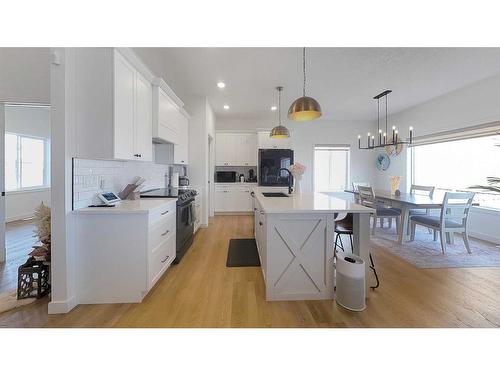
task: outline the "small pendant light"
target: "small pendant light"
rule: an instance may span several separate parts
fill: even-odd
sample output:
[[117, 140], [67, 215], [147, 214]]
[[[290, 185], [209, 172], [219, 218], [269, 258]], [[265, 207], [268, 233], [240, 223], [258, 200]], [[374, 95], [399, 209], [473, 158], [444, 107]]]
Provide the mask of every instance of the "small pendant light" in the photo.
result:
[[284, 138], [288, 138], [290, 137], [290, 133], [288, 129], [284, 126], [282, 126], [281, 121], [281, 91], [284, 89], [281, 86], [276, 88], [278, 92], [278, 121], [279, 119], [278, 125], [271, 130], [270, 135], [271, 138], [278, 138], [276, 139]]
[[291, 105], [288, 111], [288, 119], [295, 121], [305, 121], [312, 120], [318, 118], [322, 115], [320, 106], [318, 102], [313, 98], [306, 96], [306, 67], [305, 46], [303, 49], [303, 96], [294, 101]]

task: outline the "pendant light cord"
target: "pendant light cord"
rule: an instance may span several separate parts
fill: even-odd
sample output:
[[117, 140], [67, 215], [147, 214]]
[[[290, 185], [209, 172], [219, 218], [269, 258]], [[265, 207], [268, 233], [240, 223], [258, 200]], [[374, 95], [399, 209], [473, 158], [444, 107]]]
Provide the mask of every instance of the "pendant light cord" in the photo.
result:
[[279, 95], [278, 96], [278, 112], [279, 122], [279, 126], [281, 126], [281, 93], [282, 89], [280, 88], [278, 88]]
[[306, 93], [306, 49], [307, 48], [303, 47], [303, 94], [304, 98], [306, 96], [305, 91]]

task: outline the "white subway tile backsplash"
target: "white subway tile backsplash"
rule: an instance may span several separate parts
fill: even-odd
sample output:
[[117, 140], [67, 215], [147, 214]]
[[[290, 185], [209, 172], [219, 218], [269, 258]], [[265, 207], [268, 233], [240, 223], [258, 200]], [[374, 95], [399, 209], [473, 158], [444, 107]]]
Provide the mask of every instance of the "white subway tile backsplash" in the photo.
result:
[[147, 179], [141, 190], [146, 190], [156, 188], [161, 188], [166, 186], [166, 176], [169, 172], [169, 165], [130, 161], [114, 161], [102, 160], [80, 159], [74, 158], [74, 164], [73, 189], [73, 205], [75, 210], [93, 204], [98, 204], [100, 201], [96, 194], [102, 191], [111, 191], [118, 193], [129, 183], [131, 183], [135, 177], [139, 176]]

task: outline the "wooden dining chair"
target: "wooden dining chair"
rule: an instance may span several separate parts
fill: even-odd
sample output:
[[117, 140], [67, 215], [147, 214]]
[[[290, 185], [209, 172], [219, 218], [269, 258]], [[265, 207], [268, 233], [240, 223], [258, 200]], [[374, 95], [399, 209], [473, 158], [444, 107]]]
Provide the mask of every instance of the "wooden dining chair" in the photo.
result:
[[372, 234], [375, 234], [375, 230], [377, 221], [379, 218], [381, 226], [383, 225], [383, 220], [386, 219], [392, 220], [394, 218], [396, 221], [396, 230], [398, 234], [400, 224], [401, 212], [400, 210], [382, 206], [378, 205], [375, 196], [374, 192], [372, 187], [358, 186], [359, 198], [360, 204], [365, 206], [370, 207], [375, 209], [375, 213], [371, 215], [373, 216], [372, 230]]
[[[432, 198], [434, 193], [435, 187], [433, 186], [413, 185], [412, 183], [410, 190], [410, 194], [426, 195]], [[407, 234], [410, 234], [411, 230], [411, 226], [410, 224], [412, 216], [423, 215], [430, 215], [430, 209], [410, 209], [408, 215], [408, 229]], [[431, 229], [428, 230], [432, 231]]]
[[420, 215], [411, 217], [411, 242], [415, 237], [416, 226], [419, 225], [439, 231], [442, 251], [444, 255], [446, 249], [446, 235], [452, 236], [456, 233], [461, 233], [467, 252], [471, 253], [468, 236], [468, 228], [467, 226], [469, 213], [475, 193], [469, 192], [447, 192], [444, 197], [443, 203], [440, 216]]
[[[361, 186], [369, 187], [370, 185], [370, 183], [364, 182], [352, 182], [352, 188], [354, 192], [358, 192], [359, 191], [358, 187]], [[359, 196], [358, 198], [355, 194], [354, 201], [355, 199], [355, 203], [359, 204]]]

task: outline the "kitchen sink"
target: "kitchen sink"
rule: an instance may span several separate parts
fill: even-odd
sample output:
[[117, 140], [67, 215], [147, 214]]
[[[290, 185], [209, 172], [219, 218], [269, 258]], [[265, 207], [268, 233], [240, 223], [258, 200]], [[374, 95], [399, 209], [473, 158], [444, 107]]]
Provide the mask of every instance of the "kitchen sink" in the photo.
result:
[[263, 192], [262, 195], [266, 197], [289, 197], [289, 196], [281, 192]]

